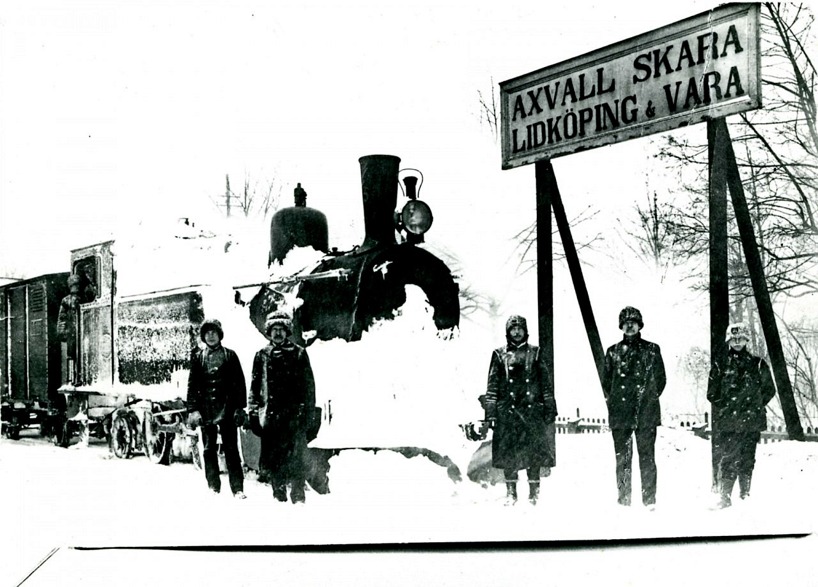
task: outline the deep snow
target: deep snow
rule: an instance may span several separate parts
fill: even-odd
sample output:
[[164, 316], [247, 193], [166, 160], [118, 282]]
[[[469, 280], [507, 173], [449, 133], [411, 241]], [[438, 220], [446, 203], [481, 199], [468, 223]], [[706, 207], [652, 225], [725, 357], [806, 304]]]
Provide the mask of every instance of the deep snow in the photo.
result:
[[[521, 541], [553, 543], [590, 540], [734, 536], [812, 533], [815, 529], [814, 495], [818, 494], [818, 443], [780, 442], [760, 445], [751, 499], [725, 511], [711, 511], [713, 497], [709, 490], [709, 443], [688, 431], [662, 427], [657, 442], [659, 482], [657, 511], [650, 512], [638, 505], [626, 509], [616, 504], [613, 449], [609, 434], [557, 435], [558, 466], [543, 480], [541, 502], [534, 508], [523, 499], [514, 507], [504, 506], [502, 486], [483, 486], [469, 481], [451, 482], [444, 469], [421, 457], [409, 459], [392, 452], [345, 451], [331, 459], [329, 496], [309, 492], [304, 507], [274, 502], [269, 487], [258, 482], [250, 471], [246, 483], [247, 501], [234, 500], [226, 489], [219, 497], [208, 494], [203, 473], [185, 462], [159, 467], [140, 455], [128, 460], [112, 459], [104, 443], [94, 440], [89, 448], [54, 448], [28, 429], [19, 441], [0, 440], [0, 469], [4, 472], [0, 500], [3, 505], [2, 581], [19, 580], [55, 547], [326, 545], [466, 543]], [[465, 459], [479, 444], [463, 441]], [[635, 465], [634, 491], [638, 495], [638, 469]]]

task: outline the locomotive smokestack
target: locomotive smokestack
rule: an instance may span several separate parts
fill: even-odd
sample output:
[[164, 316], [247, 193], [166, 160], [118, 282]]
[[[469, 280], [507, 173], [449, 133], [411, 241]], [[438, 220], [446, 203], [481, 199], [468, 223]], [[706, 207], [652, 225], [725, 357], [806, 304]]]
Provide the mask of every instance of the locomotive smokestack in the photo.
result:
[[363, 245], [365, 247], [381, 244], [396, 244], [394, 214], [397, 203], [398, 177], [400, 158], [392, 155], [370, 155], [359, 158], [362, 186], [365, 227], [365, 239]]

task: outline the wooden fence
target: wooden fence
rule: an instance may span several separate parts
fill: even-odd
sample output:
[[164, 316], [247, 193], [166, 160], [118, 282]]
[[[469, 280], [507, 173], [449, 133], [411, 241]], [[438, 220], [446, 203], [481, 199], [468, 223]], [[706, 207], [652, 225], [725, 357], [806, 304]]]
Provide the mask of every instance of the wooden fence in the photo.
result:
[[[556, 433], [561, 434], [580, 434], [609, 432], [607, 418], [582, 418], [578, 409], [577, 415], [573, 417], [561, 416], [556, 418]], [[672, 427], [691, 431], [696, 435], [703, 438], [709, 439], [712, 433], [706, 413], [703, 424], [698, 418], [679, 419], [674, 422]], [[789, 435], [783, 425], [769, 426], [769, 429], [761, 433], [761, 443], [777, 442], [789, 440]], [[818, 428], [805, 427], [805, 441], [818, 442]]]

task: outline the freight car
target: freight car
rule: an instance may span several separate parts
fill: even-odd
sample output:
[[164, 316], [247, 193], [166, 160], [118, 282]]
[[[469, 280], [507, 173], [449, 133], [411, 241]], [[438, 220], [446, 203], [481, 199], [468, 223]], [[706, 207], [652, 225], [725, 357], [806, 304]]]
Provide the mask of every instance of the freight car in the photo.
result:
[[66, 344], [58, 339], [56, 324], [61, 300], [68, 294], [67, 273], [53, 273], [0, 286], [0, 399], [3, 434], [15, 440], [24, 428], [38, 425], [44, 434], [51, 434], [60, 411], [58, 390], [72, 366], [63, 361], [61, 347]]

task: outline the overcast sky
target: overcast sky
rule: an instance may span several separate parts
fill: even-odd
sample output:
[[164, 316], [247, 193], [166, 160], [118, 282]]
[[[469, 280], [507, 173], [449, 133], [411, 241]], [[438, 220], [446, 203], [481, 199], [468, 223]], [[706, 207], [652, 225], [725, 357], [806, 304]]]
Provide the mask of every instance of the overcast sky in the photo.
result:
[[[402, 157], [402, 166], [420, 168], [427, 182], [420, 194], [435, 210], [442, 235], [459, 220], [467, 227], [496, 212], [497, 200], [506, 199], [501, 209], [533, 208], [533, 167], [500, 173], [500, 148], [480, 121], [478, 90], [487, 98], [499, 82], [712, 8], [701, 2], [627, 4], [602, 2], [353, 2], [151, 1], [133, 2], [36, 0], [4, 3], [0, 19], [0, 266], [29, 274], [65, 270], [66, 250], [106, 238], [117, 223], [149, 217], [198, 216], [223, 189], [226, 173], [237, 188], [246, 177], [263, 182], [278, 180], [288, 205], [296, 181], [308, 189], [309, 204], [326, 211], [338, 246], [358, 244], [344, 229], [361, 220], [358, 156], [384, 152]], [[591, 156], [593, 175], [606, 192], [593, 196], [607, 199], [628, 147]], [[585, 159], [559, 161], [566, 182], [587, 176]], [[611, 169], [611, 177], [598, 172], [601, 161]]]

